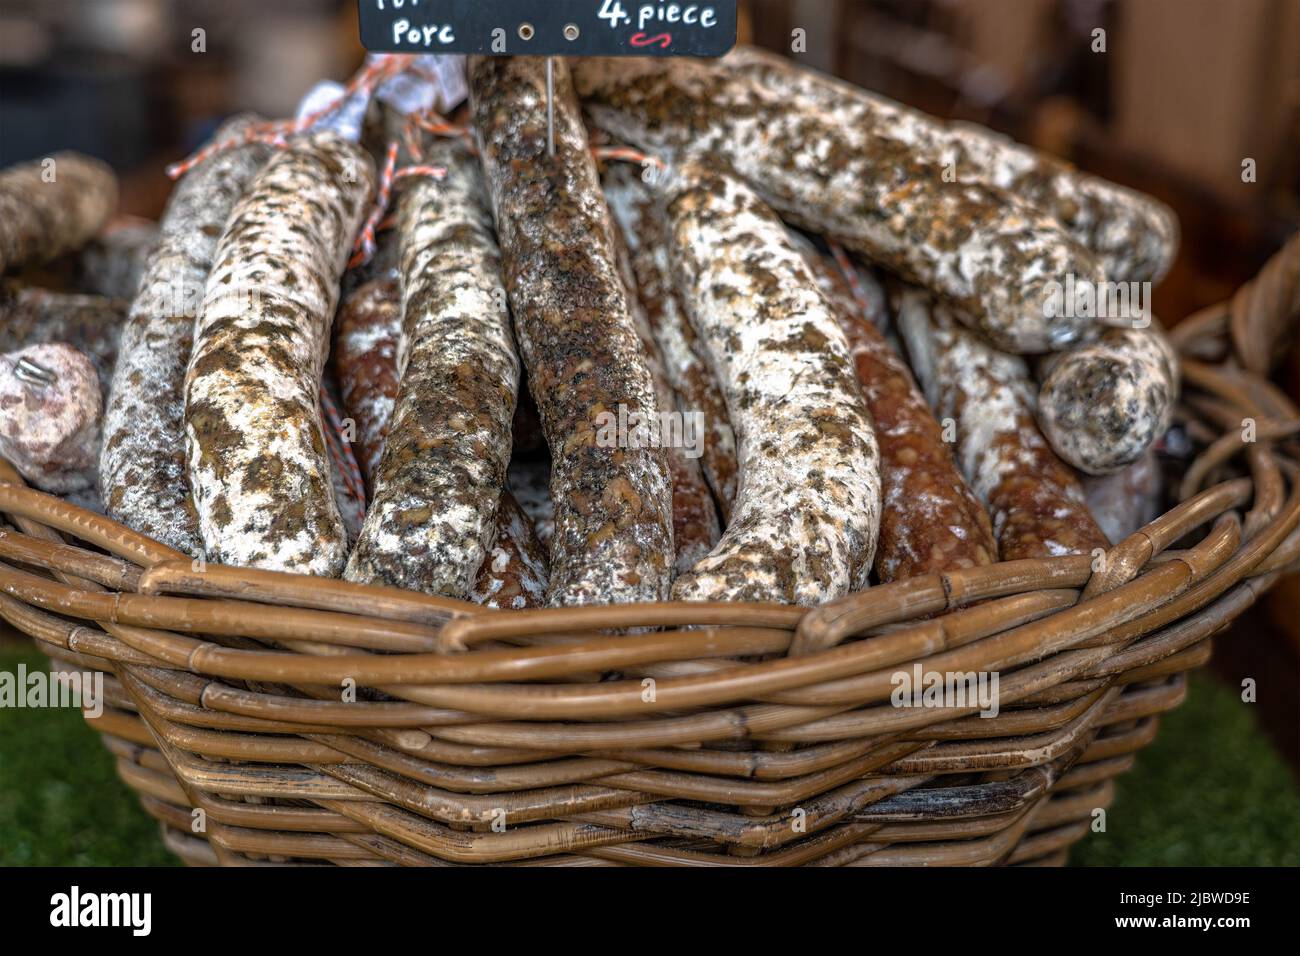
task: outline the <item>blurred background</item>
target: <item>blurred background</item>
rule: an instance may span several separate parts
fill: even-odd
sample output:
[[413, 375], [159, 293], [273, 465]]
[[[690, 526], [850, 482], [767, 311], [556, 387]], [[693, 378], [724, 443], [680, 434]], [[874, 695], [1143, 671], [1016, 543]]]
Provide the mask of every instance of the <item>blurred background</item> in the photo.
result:
[[[1155, 294], [1156, 313], [1168, 325], [1232, 294], [1300, 224], [1300, 0], [742, 0], [741, 40], [789, 53], [796, 38], [804, 44], [799, 60], [938, 115], [977, 121], [1166, 201], [1180, 216], [1184, 235], [1180, 260]], [[249, 108], [273, 117], [291, 115], [299, 98], [320, 78], [345, 79], [361, 63], [356, 0], [0, 0], [0, 166], [70, 147], [110, 161], [123, 179], [122, 213], [156, 219], [170, 190], [163, 167], [197, 148], [230, 113]], [[1193, 682], [1189, 703], [1166, 719], [1157, 744], [1138, 757], [1138, 771], [1122, 779], [1110, 831], [1085, 840], [1074, 853], [1075, 863], [1300, 863], [1300, 576], [1284, 580], [1217, 642], [1211, 670]], [[112, 763], [77, 715], [0, 710], [0, 863], [125, 863], [166, 861], [151, 825], [112, 776]], [[12, 634], [0, 636], [0, 668], [37, 658]], [[1300, 399], [1300, 355], [1293, 355], [1282, 375], [1291, 395]], [[1258, 682], [1258, 702], [1242, 704], [1239, 687], [1246, 677]], [[1242, 181], [1246, 160], [1254, 160], [1254, 182]]]

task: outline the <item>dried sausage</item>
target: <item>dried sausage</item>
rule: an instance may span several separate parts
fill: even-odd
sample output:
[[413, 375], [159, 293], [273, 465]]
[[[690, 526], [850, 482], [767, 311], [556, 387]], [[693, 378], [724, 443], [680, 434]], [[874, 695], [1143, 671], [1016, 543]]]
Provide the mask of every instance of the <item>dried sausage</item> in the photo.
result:
[[679, 288], [723, 390], [738, 443], [741, 482], [730, 522], [716, 549], [673, 585], [674, 599], [774, 601], [813, 606], [867, 585], [881, 516], [879, 455], [872, 423], [855, 376], [848, 344], [827, 302], [779, 218], [745, 184], [701, 161], [683, 163], [668, 187], [668, 218]]
[[116, 177], [109, 167], [97, 159], [73, 152], [60, 152], [44, 159], [27, 162], [0, 171], [0, 274], [25, 266], [41, 264], [80, 247], [92, 238], [110, 218], [117, 204], [118, 186]]
[[668, 376], [684, 414], [697, 414], [704, 420], [701, 465], [724, 520], [728, 520], [738, 481], [735, 435], [727, 413], [725, 401], [680, 300], [671, 272], [665, 222], [655, 197], [628, 165], [615, 165], [605, 174], [604, 183], [611, 210], [623, 233], [630, 254], [638, 295]]
[[1159, 281], [1171, 266], [1178, 250], [1179, 231], [1177, 219], [1169, 208], [1150, 197], [1078, 170], [1068, 163], [978, 125], [944, 121], [812, 69], [804, 68], [789, 59], [754, 47], [740, 47], [718, 62], [724, 67], [751, 78], [784, 97], [799, 100], [812, 110], [832, 110], [845, 117], [853, 133], [867, 138], [883, 134], [905, 138], [944, 163], [951, 163], [958, 181], [973, 179], [1009, 191], [1053, 216], [1077, 241], [1096, 254], [1109, 281]]
[[[883, 505], [875, 564], [876, 578], [883, 583], [923, 574], [989, 564], [995, 560], [997, 551], [987, 511], [960, 475], [942, 431], [906, 364], [863, 310], [837, 265], [806, 242], [800, 246], [847, 337], [861, 389], [875, 424], [880, 449]], [[871, 289], [872, 299], [884, 299], [883, 287], [873, 276], [859, 275], [858, 282]]]
[[30, 346], [14, 352], [0, 355], [0, 452], [24, 477], [41, 490], [59, 494], [93, 489], [100, 434], [101, 390], [95, 368], [88, 358], [68, 344], [52, 343]]
[[908, 288], [900, 292], [896, 317], [914, 368], [938, 417], [954, 423], [958, 463], [973, 490], [988, 506], [1001, 561], [1092, 552], [1110, 545], [1089, 511], [1076, 474], [1053, 453], [1034, 420], [1033, 382], [1023, 358], [999, 352], [960, 324], [924, 291]]
[[1040, 427], [1058, 455], [1077, 469], [1095, 475], [1112, 473], [1134, 463], [1170, 426], [1179, 392], [1179, 365], [1177, 357], [1158, 326], [1143, 328], [1107, 327], [1095, 342], [1045, 359], [1040, 370], [1041, 382], [1037, 405]]
[[443, 139], [430, 145], [427, 161], [448, 171], [444, 180], [416, 179], [406, 186], [398, 201], [404, 325], [396, 361], [402, 378], [374, 484], [374, 496], [344, 576], [353, 581], [382, 584], [460, 598], [468, 596], [496, 535], [496, 515], [511, 451], [511, 426], [520, 374], [501, 277], [500, 258], [478, 161], [459, 140]]
[[235, 208], [218, 245], [196, 329], [194, 349], [186, 377], [185, 420], [190, 484], [208, 557], [226, 564], [335, 576], [343, 569], [347, 541], [334, 496], [321, 419], [319, 390], [341, 278], [356, 233], [367, 212], [375, 175], [369, 156], [361, 148], [332, 132], [317, 132], [295, 141], [263, 167]]
[[939, 155], [899, 132], [863, 138], [854, 132], [852, 115], [835, 109], [818, 110], [767, 89], [743, 75], [683, 58], [585, 59], [574, 68], [576, 83], [597, 125], [671, 163], [688, 154], [716, 154], [792, 224], [836, 239], [852, 250], [935, 293], [959, 309], [958, 315], [1005, 351], [1040, 352], [1064, 348], [1083, 337], [1093, 321], [1072, 311], [1046, 308], [1052, 291], [1070, 278], [1097, 284], [1105, 278], [1095, 257], [1066, 234], [1058, 222], [1010, 192], [984, 182], [947, 182]]
[[554, 156], [548, 154], [545, 60], [517, 58], [470, 58], [469, 73], [473, 122], [492, 197], [516, 331], [552, 456], [551, 492], [556, 509], [548, 603], [556, 606], [657, 600], [667, 596], [673, 558], [670, 477], [663, 449], [601, 446], [597, 433], [604, 415], [652, 413], [657, 400], [614, 259], [610, 219], [565, 61], [554, 62]]
[[[269, 146], [250, 144], [217, 154], [187, 173], [174, 189], [163, 218], [157, 248], [150, 256], [122, 331], [117, 362], [105, 409], [104, 441], [100, 456], [100, 492], [110, 517], [185, 554], [198, 555], [203, 546], [187, 478], [184, 419], [184, 381], [193, 345], [195, 321], [223, 228], [251, 179], [269, 158]], [[233, 138], [256, 119], [242, 116], [224, 125], [217, 135], [218, 140]]]

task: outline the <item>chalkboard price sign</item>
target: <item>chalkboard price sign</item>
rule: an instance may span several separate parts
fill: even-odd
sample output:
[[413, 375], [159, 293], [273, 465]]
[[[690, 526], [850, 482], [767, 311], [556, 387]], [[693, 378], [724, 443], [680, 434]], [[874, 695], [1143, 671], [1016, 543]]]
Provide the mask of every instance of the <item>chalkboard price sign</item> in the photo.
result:
[[722, 56], [735, 45], [737, 32], [737, 0], [359, 0], [362, 44], [370, 51], [393, 53], [471, 53], [505, 55], [582, 56]]

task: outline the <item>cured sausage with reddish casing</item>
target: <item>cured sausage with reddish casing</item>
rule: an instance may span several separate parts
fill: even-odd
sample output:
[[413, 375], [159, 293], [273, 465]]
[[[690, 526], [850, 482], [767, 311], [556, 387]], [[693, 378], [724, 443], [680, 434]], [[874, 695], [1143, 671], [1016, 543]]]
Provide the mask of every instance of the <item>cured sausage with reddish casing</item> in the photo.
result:
[[118, 201], [118, 186], [116, 176], [109, 167], [97, 159], [73, 152], [60, 152], [44, 159], [19, 164], [0, 171], [0, 274], [26, 266], [40, 264], [84, 245], [100, 230], [112, 215]]
[[1024, 359], [997, 351], [959, 323], [923, 290], [900, 289], [896, 307], [897, 321], [914, 370], [938, 419], [952, 421], [955, 431], [956, 459], [976, 495], [987, 504], [1002, 561], [1093, 552], [1111, 546], [1088, 509], [1077, 475], [1053, 453], [1034, 419], [1034, 386]]
[[334, 132], [309, 133], [275, 155], [254, 179], [234, 210], [220, 240], [202, 306], [186, 380], [185, 418], [189, 480], [208, 558], [230, 565], [337, 577], [346, 559], [346, 535], [335, 499], [318, 394], [342, 277], [356, 234], [369, 208], [375, 171], [368, 153]]
[[741, 480], [731, 520], [715, 550], [673, 584], [675, 600], [770, 601], [815, 606], [867, 585], [880, 521], [880, 459], [872, 423], [857, 382], [847, 341], [826, 300], [779, 217], [739, 180], [699, 160], [690, 160], [677, 170], [667, 189], [667, 212], [679, 289], [722, 388], [737, 437]]
[[549, 574], [545, 551], [537, 537], [531, 521], [510, 493], [506, 490], [501, 497], [496, 517], [496, 538], [480, 569], [470, 598], [477, 603], [492, 608], [518, 610], [545, 606]]
[[960, 310], [958, 316], [1004, 350], [1033, 354], [1067, 347], [1086, 335], [1093, 321], [1068, 309], [1054, 314], [1043, 306], [1054, 287], [1068, 280], [1100, 283], [1105, 277], [1094, 255], [1071, 238], [1055, 220], [1010, 192], [982, 182], [946, 180], [940, 156], [901, 134], [864, 137], [854, 132], [852, 116], [830, 109], [815, 110], [737, 73], [687, 58], [580, 59], [574, 67], [575, 82], [596, 125], [673, 164], [690, 155], [719, 157], [792, 224], [832, 238], [892, 272], [930, 290]]
[[[972, 492], [957, 467], [939, 425], [908, 368], [870, 318], [866, 317], [848, 282], [835, 263], [805, 242], [801, 247], [848, 340], [862, 392], [874, 421], [880, 448], [883, 504], [875, 564], [877, 581], [884, 583], [925, 574], [986, 565], [996, 560], [997, 549], [987, 511]], [[855, 277], [860, 283], [880, 286], [874, 277], [864, 274]]]
[[338, 317], [332, 356], [344, 415], [353, 425], [349, 433], [353, 452], [371, 493], [400, 382], [397, 366], [397, 351], [402, 328], [401, 282], [394, 263], [396, 239], [391, 231], [380, 234], [376, 257], [362, 272], [359, 283], [344, 291]]
[[447, 170], [444, 180], [416, 179], [404, 187], [397, 202], [403, 296], [403, 329], [396, 361], [402, 377], [366, 519], [344, 575], [348, 579], [458, 598], [468, 597], [496, 535], [496, 515], [511, 451], [511, 429], [520, 372], [501, 275], [500, 258], [479, 165], [462, 140], [439, 139], [426, 149], [427, 163]]
[[[162, 220], [158, 245], [150, 256], [122, 332], [119, 354], [105, 409], [104, 441], [100, 457], [100, 492], [109, 516], [129, 527], [188, 555], [199, 555], [203, 544], [189, 489], [185, 454], [184, 381], [193, 346], [194, 326], [223, 228], [250, 181], [271, 155], [269, 146], [250, 144], [219, 153], [188, 172], [173, 191]], [[216, 133], [218, 142], [237, 137], [257, 117], [245, 116], [228, 122]]]
[[551, 496], [555, 504], [555, 531], [551, 546], [550, 606], [656, 601], [667, 597], [673, 562], [671, 485], [666, 455], [661, 448], [601, 447], [596, 438], [602, 412], [646, 414], [657, 407], [654, 387], [631, 316], [614, 255], [610, 220], [566, 63], [554, 61], [554, 156], [548, 154], [547, 71], [544, 59], [473, 57], [469, 62], [472, 118], [493, 203], [517, 337], [552, 455]]

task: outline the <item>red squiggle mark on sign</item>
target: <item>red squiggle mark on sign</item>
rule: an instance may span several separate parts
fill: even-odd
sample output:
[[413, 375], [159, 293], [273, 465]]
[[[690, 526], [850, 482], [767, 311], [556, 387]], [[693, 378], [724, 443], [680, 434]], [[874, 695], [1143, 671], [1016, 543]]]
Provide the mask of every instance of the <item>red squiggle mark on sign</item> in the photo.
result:
[[638, 32], [631, 37], [629, 41], [630, 45], [634, 47], [644, 47], [653, 45], [658, 43], [662, 49], [668, 49], [672, 43], [672, 38], [670, 33], [663, 33], [653, 36], [648, 36], [643, 32]]

